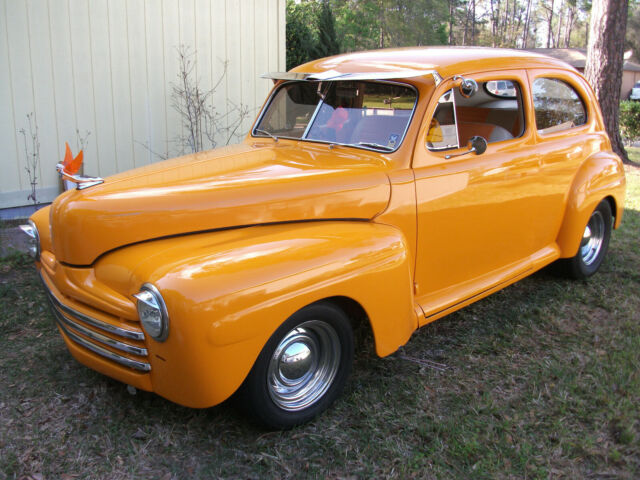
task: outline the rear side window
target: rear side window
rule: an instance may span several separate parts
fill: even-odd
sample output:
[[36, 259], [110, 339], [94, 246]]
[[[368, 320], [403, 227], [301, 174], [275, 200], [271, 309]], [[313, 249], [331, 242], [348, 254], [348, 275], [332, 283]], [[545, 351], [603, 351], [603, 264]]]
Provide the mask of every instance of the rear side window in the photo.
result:
[[574, 88], [562, 80], [550, 78], [537, 78], [533, 84], [533, 97], [537, 130], [541, 133], [549, 133], [563, 130], [586, 124], [587, 118], [585, 104]]

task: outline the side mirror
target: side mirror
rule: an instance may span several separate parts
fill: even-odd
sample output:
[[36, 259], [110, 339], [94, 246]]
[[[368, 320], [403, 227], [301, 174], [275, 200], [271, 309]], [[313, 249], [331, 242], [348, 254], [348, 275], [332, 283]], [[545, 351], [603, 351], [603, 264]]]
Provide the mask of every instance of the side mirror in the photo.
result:
[[485, 152], [487, 148], [487, 141], [481, 136], [474, 136], [470, 138], [468, 145], [470, 149], [469, 151], [475, 151], [476, 154], [479, 155]]
[[461, 80], [461, 82], [458, 87], [461, 95], [465, 98], [469, 98], [475, 94], [478, 90], [478, 85], [475, 80], [457, 75], [453, 79], [454, 81]]
[[448, 159], [468, 154], [474, 152], [479, 155], [485, 152], [487, 148], [487, 141], [481, 136], [474, 136], [469, 139], [468, 146], [469, 150], [461, 153], [455, 154], [451, 154], [445, 155], [445, 159]]

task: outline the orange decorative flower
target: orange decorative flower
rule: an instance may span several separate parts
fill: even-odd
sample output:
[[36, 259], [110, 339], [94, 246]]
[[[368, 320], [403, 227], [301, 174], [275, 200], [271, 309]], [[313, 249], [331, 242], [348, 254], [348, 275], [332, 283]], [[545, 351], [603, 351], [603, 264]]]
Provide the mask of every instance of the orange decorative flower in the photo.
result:
[[78, 172], [82, 164], [83, 158], [83, 153], [82, 149], [74, 159], [70, 148], [67, 142], [65, 142], [66, 151], [65, 153], [65, 157], [62, 163], [65, 172], [69, 174], [74, 175]]

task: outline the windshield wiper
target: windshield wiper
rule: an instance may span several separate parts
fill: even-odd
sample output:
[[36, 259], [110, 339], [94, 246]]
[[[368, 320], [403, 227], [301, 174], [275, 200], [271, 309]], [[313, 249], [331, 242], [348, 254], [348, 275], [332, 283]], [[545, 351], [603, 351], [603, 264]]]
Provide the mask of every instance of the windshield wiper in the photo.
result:
[[278, 142], [278, 137], [271, 133], [265, 130], [259, 129], [258, 129], [253, 130], [257, 133], [261, 133], [266, 135], [270, 137], [276, 142]]
[[382, 145], [377, 143], [371, 142], [358, 142], [358, 144], [356, 145], [362, 146], [389, 151], [393, 151], [395, 147], [391, 147], [386, 145]]

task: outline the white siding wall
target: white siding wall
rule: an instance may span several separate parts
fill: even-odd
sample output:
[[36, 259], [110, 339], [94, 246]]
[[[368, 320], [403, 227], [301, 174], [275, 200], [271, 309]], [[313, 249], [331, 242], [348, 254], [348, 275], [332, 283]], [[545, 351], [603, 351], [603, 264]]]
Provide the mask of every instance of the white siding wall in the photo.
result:
[[177, 80], [178, 66], [177, 46], [184, 45], [196, 52], [196, 74], [203, 88], [212, 88], [221, 76], [227, 61], [227, 72], [212, 101], [220, 113], [226, 113], [228, 105], [247, 105], [252, 112], [237, 133], [245, 134], [271, 87], [271, 81], [257, 78], [263, 72], [285, 70], [285, 0], [0, 0], [0, 209], [28, 204], [29, 180], [25, 170], [24, 143], [18, 130], [27, 127], [27, 114], [33, 112], [37, 121], [41, 151], [38, 200], [50, 201], [59, 193], [60, 183], [53, 167], [63, 158], [65, 140], [76, 154], [78, 148], [76, 129], [90, 134], [84, 154], [84, 174], [105, 176], [159, 160], [150, 151], [175, 154], [178, 148], [173, 139], [182, 131], [180, 119], [171, 105], [171, 82]]

